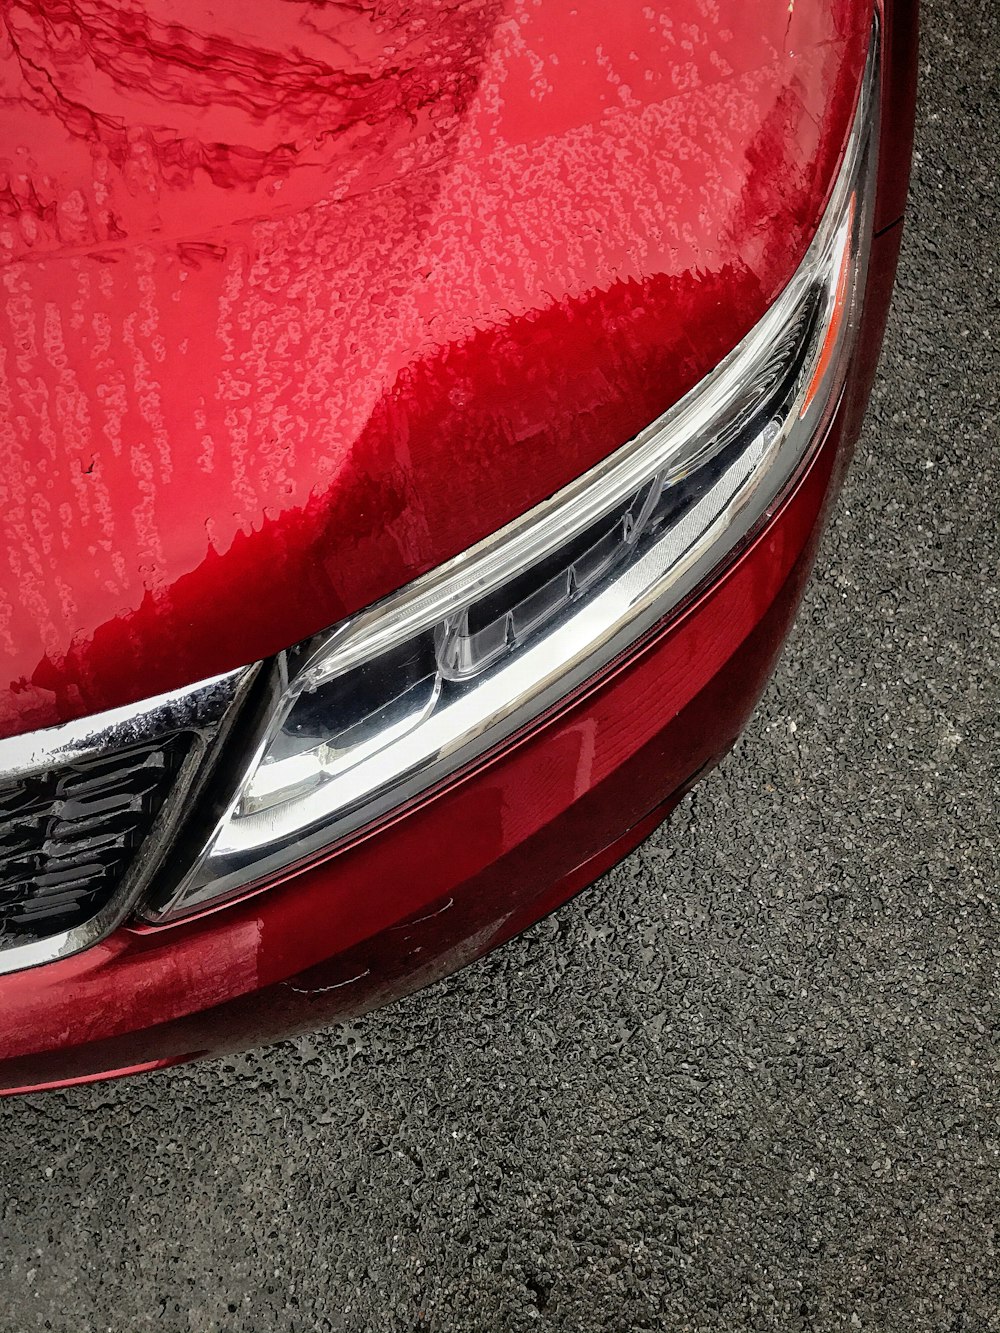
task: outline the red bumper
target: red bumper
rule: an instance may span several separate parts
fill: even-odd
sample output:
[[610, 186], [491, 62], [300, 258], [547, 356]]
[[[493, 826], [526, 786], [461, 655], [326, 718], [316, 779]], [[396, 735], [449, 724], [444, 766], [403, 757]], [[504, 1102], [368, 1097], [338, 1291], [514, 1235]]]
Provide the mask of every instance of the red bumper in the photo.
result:
[[259, 1043], [375, 1007], [477, 957], [544, 915], [609, 867], [654, 828], [692, 783], [733, 745], [769, 677], [812, 564], [825, 513], [842, 476], [862, 416], [881, 339], [899, 239], [898, 225], [875, 240], [860, 350], [829, 437], [797, 489], [754, 542], [684, 613], [650, 635], [603, 676], [491, 760], [409, 812], [311, 870], [234, 905], [169, 928], [123, 929], [84, 954], [0, 979], [0, 1090], [9, 1092], [112, 1076]]

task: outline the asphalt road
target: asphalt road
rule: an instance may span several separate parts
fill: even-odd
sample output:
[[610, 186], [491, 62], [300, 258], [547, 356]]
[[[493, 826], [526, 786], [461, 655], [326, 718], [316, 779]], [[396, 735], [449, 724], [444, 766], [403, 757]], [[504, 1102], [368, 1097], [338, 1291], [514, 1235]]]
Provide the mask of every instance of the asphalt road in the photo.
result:
[[230, 1060], [132, 1081], [0, 1103], [0, 1329], [26, 1330], [342, 1330], [346, 1333], [639, 1330], [1000, 1330], [1000, 1055], [997, 810], [1000, 515], [997, 146], [1000, 136], [1000, 21], [994, 0], [926, 5], [919, 138], [910, 219], [885, 355], [859, 454], [786, 657], [745, 739], [662, 831], [593, 889], [521, 939], [449, 981], [352, 1026]]

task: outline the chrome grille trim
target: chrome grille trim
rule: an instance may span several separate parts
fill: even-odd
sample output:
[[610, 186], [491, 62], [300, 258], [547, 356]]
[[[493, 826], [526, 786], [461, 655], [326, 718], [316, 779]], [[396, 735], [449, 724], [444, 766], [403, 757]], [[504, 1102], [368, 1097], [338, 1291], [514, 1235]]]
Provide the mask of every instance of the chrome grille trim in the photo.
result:
[[242, 668], [236, 671], [212, 677], [182, 689], [45, 729], [0, 739], [0, 786], [12, 778], [16, 780], [33, 773], [103, 755], [112, 750], [147, 741], [178, 731], [202, 732], [216, 726], [233, 699], [238, 686], [251, 668]]
[[161, 747], [185, 749], [173, 775], [166, 773], [167, 786], [159, 810], [149, 820], [147, 835], [131, 854], [109, 899], [86, 921], [29, 942], [7, 943], [0, 935], [0, 975], [67, 957], [97, 943], [128, 916], [158, 867], [196, 793], [202, 788], [223, 740], [259, 668], [255, 665], [204, 680], [190, 687], [51, 728], [0, 740], [0, 792], [14, 792], [32, 782], [51, 780], [54, 787], [64, 780], [73, 785], [80, 775], [100, 769], [102, 761], [121, 755], [124, 769], [136, 753]]

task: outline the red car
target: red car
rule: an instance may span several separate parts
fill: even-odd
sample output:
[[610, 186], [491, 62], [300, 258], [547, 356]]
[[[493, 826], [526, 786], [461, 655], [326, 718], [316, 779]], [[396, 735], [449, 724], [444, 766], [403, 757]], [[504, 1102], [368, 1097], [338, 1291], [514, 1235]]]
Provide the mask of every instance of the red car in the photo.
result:
[[0, 580], [0, 1088], [20, 1092], [148, 1069], [269, 1039], [369, 1009], [481, 954], [554, 908], [624, 855], [732, 745], [773, 669], [859, 428], [880, 345], [897, 255], [911, 149], [917, 13], [905, 0], [622, 0], [610, 7], [555, 0], [251, 0], [225, 8], [194, 0], [22, 0], [3, 9], [0, 223], [3, 571]]

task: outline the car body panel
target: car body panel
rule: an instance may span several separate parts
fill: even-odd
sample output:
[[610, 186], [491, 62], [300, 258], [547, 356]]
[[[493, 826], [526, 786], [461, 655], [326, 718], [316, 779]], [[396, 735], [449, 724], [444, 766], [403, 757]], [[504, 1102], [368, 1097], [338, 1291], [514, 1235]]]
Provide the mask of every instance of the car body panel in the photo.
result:
[[898, 251], [899, 225], [873, 244], [859, 351], [828, 437], [792, 496], [728, 570], [682, 612], [531, 730], [438, 793], [312, 868], [251, 897], [170, 927], [125, 927], [79, 956], [0, 978], [0, 1090], [13, 1091], [119, 1073], [246, 1046], [363, 1012], [439, 976], [490, 949], [551, 910], [619, 858], [660, 822], [697, 777], [724, 754], [738, 735], [770, 674], [811, 568], [822, 527], [850, 456], [878, 353]]
[[[196, 0], [81, 5], [24, 0], [0, 49], [3, 86], [22, 78], [0, 189], [2, 383], [8, 416], [2, 506], [6, 560], [0, 579], [0, 733], [12, 735], [139, 699], [275, 652], [424, 571], [536, 503], [637, 432], [711, 368], [761, 315], [801, 257], [825, 201], [854, 104], [871, 9], [842, 0], [753, 5], [690, 0], [585, 19], [562, 5], [254, 6], [228, 34], [198, 32], [206, 11]], [[773, 517], [698, 594], [602, 673], [483, 761], [318, 863], [242, 900], [168, 926], [125, 925], [77, 956], [0, 977], [0, 1093], [92, 1081], [225, 1052], [362, 1013], [478, 957], [563, 902], [643, 839], [739, 735], [781, 649], [860, 427], [880, 347], [899, 246], [913, 122], [916, 6], [880, 6], [885, 56], [876, 220], [857, 352], [825, 442]]]
[[253, 3], [214, 12], [196, 0], [24, 2], [8, 12], [0, 63], [5, 129], [0, 157], [0, 420], [6, 469], [0, 483], [0, 734], [11, 735], [134, 701], [262, 658], [335, 622], [496, 530], [618, 447], [696, 383], [761, 316], [805, 252], [850, 125], [871, 16], [862, 0], [717, 0], [587, 7], [565, 1], [378, 4]]

